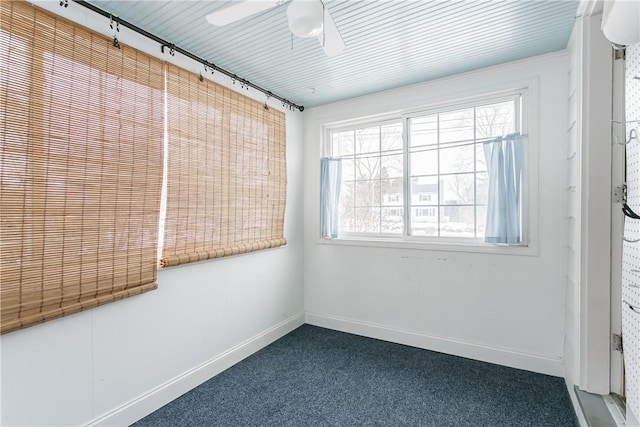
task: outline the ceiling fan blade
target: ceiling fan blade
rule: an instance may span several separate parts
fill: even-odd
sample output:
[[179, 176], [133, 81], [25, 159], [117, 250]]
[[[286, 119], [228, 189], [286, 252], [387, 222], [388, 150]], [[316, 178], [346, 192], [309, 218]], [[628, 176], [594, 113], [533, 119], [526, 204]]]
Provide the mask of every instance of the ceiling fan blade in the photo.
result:
[[317, 37], [324, 50], [326, 55], [330, 57], [336, 56], [344, 50], [346, 46], [335, 23], [328, 10], [325, 7], [324, 12], [324, 27], [322, 33]]
[[220, 26], [224, 26], [232, 23], [255, 14], [280, 5], [286, 2], [288, 0], [246, 0], [229, 7], [214, 11], [206, 16], [208, 22], [213, 25]]

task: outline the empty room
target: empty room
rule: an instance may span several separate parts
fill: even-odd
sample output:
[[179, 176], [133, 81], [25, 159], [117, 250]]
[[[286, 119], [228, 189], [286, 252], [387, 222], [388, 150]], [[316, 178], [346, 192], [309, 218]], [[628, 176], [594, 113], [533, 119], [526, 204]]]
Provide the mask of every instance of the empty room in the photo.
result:
[[88, 0], [2, 0], [0, 12], [0, 426], [640, 426], [640, 0], [396, 0]]

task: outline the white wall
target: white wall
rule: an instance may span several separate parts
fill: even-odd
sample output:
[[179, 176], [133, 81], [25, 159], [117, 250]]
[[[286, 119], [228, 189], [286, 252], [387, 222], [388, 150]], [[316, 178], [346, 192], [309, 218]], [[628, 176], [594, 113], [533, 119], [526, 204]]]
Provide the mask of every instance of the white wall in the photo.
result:
[[[454, 77], [310, 109], [305, 112], [305, 306], [307, 322], [365, 335], [559, 376], [563, 375], [565, 288], [567, 269], [566, 238], [566, 144], [568, 61], [565, 51]], [[391, 111], [406, 111], [430, 104], [485, 92], [523, 86], [537, 80], [539, 93], [531, 96], [539, 107], [539, 126], [529, 132], [538, 134], [539, 176], [539, 203], [533, 213], [532, 223], [537, 225], [537, 255], [513, 255], [324, 244], [318, 244], [318, 187], [321, 128], [323, 124], [382, 114]]]
[[[131, 423], [301, 324], [303, 320], [302, 163], [302, 114], [287, 111], [288, 200], [285, 221], [285, 233], [288, 243], [285, 247], [223, 259], [170, 268], [159, 272], [158, 290], [5, 335], [0, 338], [1, 374], [1, 425], [82, 425], [93, 422], [115, 425]], [[59, 8], [57, 2], [49, 2], [46, 7], [99, 31], [108, 31], [108, 19], [93, 15], [71, 1], [67, 9]], [[118, 36], [120, 42], [160, 56], [160, 47], [122, 28]], [[177, 56], [164, 58], [197, 72], [200, 66]], [[246, 91], [242, 93], [263, 101], [259, 94]]]

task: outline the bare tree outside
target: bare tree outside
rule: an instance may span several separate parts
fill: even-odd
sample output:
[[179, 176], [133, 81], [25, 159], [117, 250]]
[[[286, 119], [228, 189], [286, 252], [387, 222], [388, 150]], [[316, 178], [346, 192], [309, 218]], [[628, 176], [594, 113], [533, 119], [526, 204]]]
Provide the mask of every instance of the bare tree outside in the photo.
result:
[[[449, 230], [444, 230], [456, 233], [474, 233], [476, 237], [483, 237], [486, 213], [488, 177], [486, 172], [487, 168], [483, 145], [487, 141], [514, 131], [514, 101], [509, 101], [474, 108], [475, 135], [471, 141], [460, 140], [457, 148], [447, 149], [455, 152], [455, 157], [449, 158], [450, 171], [451, 175], [444, 177], [444, 193], [451, 197], [441, 201], [446, 205], [464, 205], [457, 207], [450, 206], [443, 209], [450, 214], [443, 218], [445, 224], [441, 226]], [[464, 128], [468, 122], [467, 117], [460, 117], [455, 125], [458, 128]], [[446, 225], [447, 219], [450, 224]]]
[[[387, 125], [375, 126], [333, 134], [334, 153], [342, 153], [343, 169], [343, 176], [340, 203], [341, 228], [345, 231], [359, 233], [402, 232], [402, 165], [402, 123], [393, 123]], [[397, 213], [400, 209], [400, 215], [394, 216], [386, 215], [388, 207], [393, 207], [392, 213]]]

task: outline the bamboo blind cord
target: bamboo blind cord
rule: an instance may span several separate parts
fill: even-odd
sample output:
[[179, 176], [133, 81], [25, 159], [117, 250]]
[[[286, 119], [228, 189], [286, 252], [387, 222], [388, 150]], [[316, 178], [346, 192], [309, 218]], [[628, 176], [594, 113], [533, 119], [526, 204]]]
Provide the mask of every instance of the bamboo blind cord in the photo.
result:
[[170, 64], [165, 64], [167, 72], [168, 162], [165, 231], [161, 263], [165, 267], [286, 245], [283, 234], [284, 212], [286, 201], [286, 155], [285, 115], [273, 109], [267, 110], [259, 103], [208, 80], [202, 80], [195, 74]]
[[1, 333], [7, 332], [155, 289], [158, 223], [162, 177], [163, 141], [163, 62], [128, 47], [116, 49], [109, 39], [22, 1], [0, 2], [0, 174], [0, 291]]

